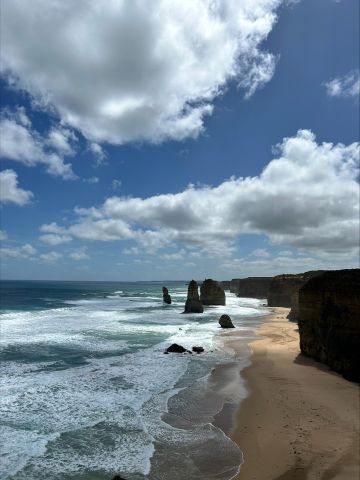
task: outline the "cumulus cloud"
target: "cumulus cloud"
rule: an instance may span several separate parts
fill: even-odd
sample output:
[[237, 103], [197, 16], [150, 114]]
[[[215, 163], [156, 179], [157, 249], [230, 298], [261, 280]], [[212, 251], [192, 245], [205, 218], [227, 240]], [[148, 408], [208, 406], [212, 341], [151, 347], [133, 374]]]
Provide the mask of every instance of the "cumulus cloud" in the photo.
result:
[[357, 71], [353, 71], [343, 76], [335, 78], [329, 81], [324, 84], [327, 90], [327, 94], [331, 97], [355, 98], [359, 98], [360, 94], [360, 72], [358, 69]]
[[276, 61], [272, 54], [261, 49], [261, 44], [276, 23], [276, 9], [283, 0], [172, 0], [132, 1], [98, 0], [76, 1], [34, 0], [28, 3], [21, 0], [3, 0], [2, 5], [2, 51], [4, 71], [13, 87], [27, 90], [39, 106], [56, 111], [64, 124], [81, 131], [89, 141], [91, 149], [101, 161], [103, 154], [99, 142], [119, 144], [132, 141], [160, 142], [167, 139], [181, 140], [187, 137], [196, 137], [204, 130], [204, 118], [212, 113], [214, 98], [221, 94], [229, 81], [235, 81], [250, 96], [272, 78]]
[[68, 235], [62, 235], [51, 233], [43, 235], [39, 237], [42, 242], [48, 245], [52, 245], [52, 246], [61, 244], [69, 242], [72, 240], [72, 237]]
[[33, 192], [23, 189], [18, 186], [18, 180], [17, 173], [11, 169], [7, 169], [0, 172], [0, 198], [1, 202], [6, 203], [13, 203], [20, 206], [23, 206], [29, 203], [33, 197]]
[[0, 156], [8, 160], [13, 160], [21, 163], [29, 167], [41, 164], [45, 166], [48, 173], [54, 176], [59, 176], [67, 180], [76, 178], [69, 163], [64, 163], [63, 155], [72, 155], [74, 152], [69, 141], [73, 138], [73, 134], [69, 130], [60, 128], [51, 130], [46, 138], [42, 136], [32, 128], [30, 120], [27, 116], [24, 109], [18, 109], [14, 111], [3, 111], [0, 121], [1, 139], [1, 143]]
[[2, 257], [9, 257], [17, 259], [29, 259], [33, 258], [36, 253], [36, 249], [31, 245], [30, 244], [26, 244], [20, 247], [3, 247], [0, 249], [0, 253]]
[[85, 260], [90, 258], [88, 254], [87, 253], [87, 248], [84, 246], [72, 251], [69, 255], [69, 257], [76, 261], [78, 261]]
[[56, 263], [59, 260], [64, 256], [61, 253], [53, 251], [51, 251], [51, 252], [43, 254], [42, 253], [39, 257], [42, 262], [52, 264]]
[[285, 138], [277, 148], [279, 155], [266, 166], [259, 176], [242, 178], [232, 178], [215, 187], [207, 186], [197, 187], [191, 186], [179, 193], [158, 195], [147, 198], [110, 197], [101, 206], [87, 209], [76, 209], [78, 220], [66, 228], [54, 224], [43, 226], [42, 229], [57, 231], [82, 239], [107, 241], [129, 239], [136, 241], [140, 249], [152, 252], [162, 248], [177, 245], [182, 248], [206, 250], [209, 254], [222, 256], [235, 252], [234, 241], [242, 234], [265, 234], [272, 243], [316, 251], [355, 253], [359, 244], [359, 196], [358, 173], [359, 144], [355, 143], [349, 145], [326, 143], [318, 144], [314, 134], [308, 130], [301, 130], [293, 137]]

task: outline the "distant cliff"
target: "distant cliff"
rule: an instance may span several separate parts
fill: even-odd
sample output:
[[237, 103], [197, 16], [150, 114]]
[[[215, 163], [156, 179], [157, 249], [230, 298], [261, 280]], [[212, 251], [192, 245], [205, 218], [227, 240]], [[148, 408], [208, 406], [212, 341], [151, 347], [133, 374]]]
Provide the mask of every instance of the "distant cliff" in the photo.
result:
[[268, 299], [268, 306], [275, 307], [286, 307], [291, 308], [288, 318], [292, 321], [297, 321], [298, 311], [298, 297], [299, 289], [310, 279], [325, 272], [318, 269], [318, 271], [310, 271], [299, 274], [284, 274], [273, 277], [270, 283], [267, 299]]
[[228, 281], [220, 281], [219, 283], [221, 287], [225, 290], [230, 290], [230, 283], [232, 282]]
[[329, 271], [309, 280], [299, 291], [299, 308], [298, 319], [300, 339], [300, 348], [303, 354], [327, 364], [332, 369], [341, 374], [349, 380], [360, 381], [360, 363], [359, 359], [360, 345], [360, 269]]
[[248, 277], [243, 279], [233, 279], [233, 293], [240, 297], [259, 298], [267, 298], [268, 294], [269, 287], [273, 277]]

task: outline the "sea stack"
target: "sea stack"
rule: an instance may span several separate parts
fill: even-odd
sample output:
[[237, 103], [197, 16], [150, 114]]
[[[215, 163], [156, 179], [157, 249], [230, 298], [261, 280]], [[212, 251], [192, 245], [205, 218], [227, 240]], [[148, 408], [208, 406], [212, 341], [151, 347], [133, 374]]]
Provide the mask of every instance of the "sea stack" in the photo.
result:
[[163, 294], [163, 299], [164, 303], [169, 304], [173, 303], [172, 302], [171, 297], [169, 293], [167, 288], [165, 287], [162, 288]]
[[198, 290], [198, 285], [196, 281], [192, 280], [191, 280], [188, 286], [188, 292], [187, 299], [185, 305], [185, 309], [183, 313], [203, 313], [204, 310], [202, 302], [200, 300]]
[[224, 314], [220, 317], [219, 321], [219, 325], [220, 323], [221, 328], [235, 328], [229, 315], [225, 314]]
[[200, 288], [200, 300], [203, 305], [225, 305], [226, 303], [225, 297], [225, 293], [223, 289], [218, 282], [211, 279], [205, 279]]
[[353, 381], [360, 382], [360, 364], [359, 360], [360, 344], [360, 269], [328, 271], [309, 280], [299, 291], [299, 303], [298, 320], [300, 339], [300, 349], [303, 354], [326, 364], [333, 370], [341, 374], [346, 378]]

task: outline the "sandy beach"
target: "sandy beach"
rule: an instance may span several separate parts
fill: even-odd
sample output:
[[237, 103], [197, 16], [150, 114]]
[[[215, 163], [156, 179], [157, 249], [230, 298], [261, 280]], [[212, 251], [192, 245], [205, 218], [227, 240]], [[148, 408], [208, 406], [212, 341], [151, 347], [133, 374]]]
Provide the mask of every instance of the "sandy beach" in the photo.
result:
[[[349, 382], [320, 364], [300, 355], [297, 325], [288, 321], [286, 317], [289, 309], [277, 308], [264, 321], [257, 332], [261, 338], [248, 344], [252, 351], [252, 364], [241, 372], [250, 394], [241, 404], [236, 416], [236, 425], [231, 435], [243, 452], [244, 462], [235, 480], [357, 480], [359, 476], [359, 388], [357, 384]], [[234, 342], [230, 340], [231, 345], [236, 348]]]

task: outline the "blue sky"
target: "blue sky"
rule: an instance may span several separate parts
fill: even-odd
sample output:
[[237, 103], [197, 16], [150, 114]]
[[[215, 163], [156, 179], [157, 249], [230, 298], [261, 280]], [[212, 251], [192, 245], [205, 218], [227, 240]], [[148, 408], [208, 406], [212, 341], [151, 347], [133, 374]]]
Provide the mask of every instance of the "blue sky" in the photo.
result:
[[37, 0], [33, 2], [2, 0], [1, 182], [2, 278], [14, 279], [144, 280], [201, 278], [206, 276], [220, 279], [304, 271], [317, 268], [345, 268], [358, 266], [359, 66], [359, 3], [355, 0], [282, 2], [278, 0], [229, 0], [211, 8], [207, 1], [185, 2], [159, 0], [149, 5], [144, 2], [63, 2], [63, 9], [51, 1]]

